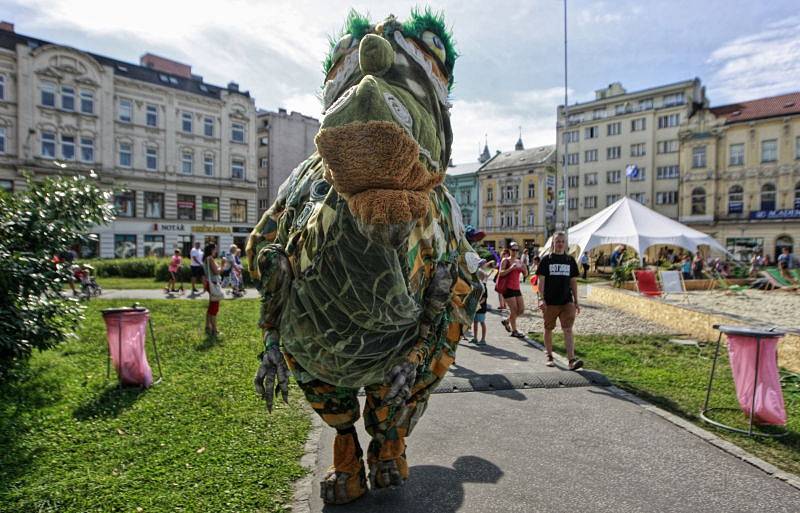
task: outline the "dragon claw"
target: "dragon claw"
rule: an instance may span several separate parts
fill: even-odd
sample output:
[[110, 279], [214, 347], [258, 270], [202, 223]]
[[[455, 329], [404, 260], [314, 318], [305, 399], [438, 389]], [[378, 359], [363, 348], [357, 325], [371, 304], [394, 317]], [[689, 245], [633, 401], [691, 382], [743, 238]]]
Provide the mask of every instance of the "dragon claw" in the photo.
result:
[[254, 381], [255, 391], [265, 400], [267, 409], [271, 413], [274, 403], [274, 398], [279, 392], [283, 401], [288, 404], [288, 369], [280, 349], [276, 346], [272, 346], [262, 356], [261, 364], [256, 374]]

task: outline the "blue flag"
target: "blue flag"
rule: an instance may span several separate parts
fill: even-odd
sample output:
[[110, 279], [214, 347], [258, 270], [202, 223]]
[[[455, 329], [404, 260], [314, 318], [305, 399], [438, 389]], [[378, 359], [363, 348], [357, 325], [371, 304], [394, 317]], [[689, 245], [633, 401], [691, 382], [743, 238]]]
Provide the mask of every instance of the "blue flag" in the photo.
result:
[[635, 164], [631, 164], [626, 167], [626, 176], [633, 178], [634, 178], [638, 177], [639, 173], [639, 169]]

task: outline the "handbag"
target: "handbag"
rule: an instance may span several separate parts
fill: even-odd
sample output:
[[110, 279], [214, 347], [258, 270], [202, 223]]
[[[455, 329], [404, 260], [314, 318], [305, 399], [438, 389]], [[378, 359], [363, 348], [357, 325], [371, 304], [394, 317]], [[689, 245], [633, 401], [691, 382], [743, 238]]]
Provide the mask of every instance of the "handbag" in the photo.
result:
[[206, 261], [206, 276], [208, 277], [207, 284], [208, 284], [209, 298], [212, 302], [220, 301], [225, 298], [224, 292], [218, 280], [214, 281], [210, 272], [210, 268]]
[[499, 276], [499, 269], [495, 287], [495, 291], [500, 294], [504, 294], [507, 288], [508, 274], [504, 276]]

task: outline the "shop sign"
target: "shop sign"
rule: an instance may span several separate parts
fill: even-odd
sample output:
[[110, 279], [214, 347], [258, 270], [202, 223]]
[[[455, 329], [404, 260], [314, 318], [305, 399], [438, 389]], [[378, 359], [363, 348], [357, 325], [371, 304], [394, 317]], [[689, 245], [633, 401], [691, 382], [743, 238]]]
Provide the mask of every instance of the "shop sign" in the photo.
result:
[[185, 225], [181, 223], [175, 224], [154, 223], [152, 231], [185, 231]]
[[769, 210], [751, 211], [749, 216], [751, 220], [769, 220], [792, 219], [800, 219], [800, 209], [782, 209], [780, 210]]
[[193, 201], [177, 201], [177, 208], [188, 209], [194, 209], [195, 207], [195, 202]]
[[248, 234], [253, 230], [249, 227], [240, 227], [234, 226], [232, 229], [233, 233], [246, 233]]
[[194, 225], [191, 229], [192, 232], [197, 233], [231, 233], [231, 227], [225, 226], [201, 225]]

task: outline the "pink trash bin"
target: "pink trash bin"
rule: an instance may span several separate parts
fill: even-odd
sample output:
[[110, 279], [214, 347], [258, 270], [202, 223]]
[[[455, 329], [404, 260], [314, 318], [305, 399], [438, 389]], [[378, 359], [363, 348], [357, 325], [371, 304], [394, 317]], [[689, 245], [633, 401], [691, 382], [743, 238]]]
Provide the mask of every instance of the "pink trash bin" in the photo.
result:
[[146, 330], [149, 317], [149, 310], [140, 307], [107, 309], [102, 311], [103, 317], [106, 324], [108, 345], [110, 358], [117, 373], [121, 385], [133, 385], [148, 388], [153, 384], [152, 372], [148, 362], [145, 347]]

